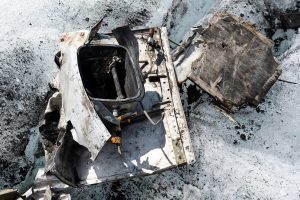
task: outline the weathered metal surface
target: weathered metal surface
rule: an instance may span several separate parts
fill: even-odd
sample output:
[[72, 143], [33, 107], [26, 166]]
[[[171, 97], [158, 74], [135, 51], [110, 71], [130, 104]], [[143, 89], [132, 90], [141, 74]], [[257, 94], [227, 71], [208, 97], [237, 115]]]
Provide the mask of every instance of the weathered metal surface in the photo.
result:
[[[146, 60], [150, 64], [143, 68], [142, 73], [148, 72], [160, 75], [165, 74], [158, 82], [151, 82], [147, 78], [144, 84], [145, 90], [145, 95], [142, 102], [146, 110], [151, 109], [152, 105], [168, 100], [170, 102], [159, 107], [164, 109], [163, 120], [154, 126], [147, 120], [136, 123], [122, 129], [123, 140], [122, 149], [122, 155], [117, 154], [116, 148], [109, 143], [104, 147], [94, 162], [82, 168], [79, 173], [85, 180], [80, 184], [92, 184], [150, 174], [165, 170], [186, 163], [190, 163], [195, 160], [190, 140], [189, 133], [179, 95], [175, 73], [171, 58], [170, 53], [167, 35], [167, 30], [164, 28], [158, 29], [157, 27], [155, 37], [161, 47], [161, 51], [164, 56], [164, 61], [156, 66], [157, 56], [157, 52], [147, 53], [147, 44], [145, 40], [148, 35], [148, 30], [139, 30], [135, 31], [135, 36], [137, 37], [140, 51], [139, 60]], [[101, 39], [93, 42], [100, 44], [117, 44], [115, 38]], [[158, 121], [160, 116], [153, 118], [154, 121]], [[179, 142], [174, 143], [175, 140]]]
[[215, 98], [228, 109], [233, 111], [238, 109], [245, 104], [249, 104], [258, 105], [262, 99], [277, 79], [281, 73], [281, 69], [278, 63], [274, 60], [271, 49], [273, 43], [263, 35], [257, 32], [249, 23], [245, 22], [238, 18], [226, 13], [218, 13], [209, 20], [209, 26], [205, 29], [199, 28], [194, 31], [199, 33], [198, 38], [193, 38], [194, 41], [199, 41], [199, 56], [195, 56], [191, 62], [191, 71], [188, 77], [203, 89]]
[[85, 147], [90, 151], [92, 160], [94, 160], [106, 142], [110, 138], [110, 134], [100, 119], [96, 112], [87, 95], [83, 86], [79, 72], [77, 58], [77, 49], [86, 42], [89, 36], [89, 31], [78, 31], [80, 32], [65, 33], [62, 42], [60, 43], [61, 59], [61, 66], [59, 74], [59, 89], [62, 96], [62, 106], [66, 122], [70, 121], [75, 129], [75, 135], [74, 140]]
[[[141, 102], [144, 108], [137, 106], [136, 113], [143, 113], [143, 109], [148, 111], [155, 109], [162, 110], [162, 114], [154, 116], [152, 120], [159, 123], [155, 126], [145, 118], [122, 128], [122, 137], [121, 156], [119, 153], [116, 145], [111, 144], [104, 139], [99, 141], [98, 135], [83, 135], [87, 133], [82, 127], [79, 135], [77, 130], [84, 124], [90, 123], [98, 125], [96, 122], [102, 123], [94, 111], [93, 104], [85, 93], [85, 89], [80, 81], [78, 72], [77, 59], [75, 55], [80, 44], [75, 42], [69, 37], [74, 38], [73, 34], [81, 36], [83, 32], [73, 33], [68, 33], [68, 37], [64, 39], [62, 47], [61, 71], [60, 76], [53, 85], [59, 85], [59, 93], [56, 92], [49, 104], [61, 110], [62, 119], [65, 123], [58, 123], [64, 136], [57, 136], [58, 143], [48, 145], [46, 149], [46, 169], [51, 169], [50, 171], [66, 183], [74, 186], [79, 185], [86, 185], [107, 182], [142, 175], [147, 175], [168, 169], [185, 163], [189, 163], [193, 162], [195, 158], [193, 153], [187, 125], [178, 90], [177, 81], [170, 54], [166, 28], [156, 28], [153, 36], [159, 47], [150, 52], [146, 39], [149, 33], [147, 29], [133, 31], [139, 46], [139, 60], [147, 61], [148, 64], [142, 68], [142, 74], [146, 75], [156, 76], [156, 79], [146, 78], [143, 84], [145, 90], [145, 94]], [[91, 45], [101, 44], [102, 45], [114, 45], [118, 44], [117, 40], [112, 35], [108, 35], [98, 40], [92, 40]], [[99, 143], [98, 145], [103, 145], [94, 160], [90, 159], [89, 151], [94, 146], [89, 146], [85, 143], [90, 138], [95, 140], [92, 144]], [[102, 126], [91, 129], [100, 134], [106, 133]], [[59, 101], [52, 101], [61, 95], [62, 106], [59, 105]], [[85, 102], [87, 107], [83, 108], [80, 102]], [[47, 112], [52, 112], [53, 110], [48, 105]], [[74, 128], [66, 122], [71, 121]], [[48, 142], [44, 139], [44, 146]], [[86, 115], [87, 111], [90, 115]], [[77, 121], [81, 118], [81, 122]], [[50, 137], [51, 133], [47, 135]]]
[[292, 13], [282, 14], [280, 17], [282, 24], [282, 25], [285, 29], [298, 28], [300, 27], [300, 12], [294, 12], [296, 13]]
[[83, 155], [86, 159], [93, 161], [97, 156], [99, 152], [111, 136], [95, 110], [83, 86], [78, 67], [77, 52], [78, 48], [84, 44], [89, 36], [89, 31], [79, 31], [77, 32], [65, 33], [61, 39], [60, 48], [60, 56], [59, 60], [60, 68], [58, 75], [51, 85], [51, 86], [60, 91], [53, 94], [48, 103], [43, 124], [40, 128], [42, 135], [46, 158], [45, 166], [46, 172], [50, 171], [51, 173], [56, 175], [62, 180], [71, 185], [75, 185], [77, 181], [76, 175], [74, 175], [77, 165], [80, 164], [80, 159]]
[[165, 54], [165, 63], [169, 80], [171, 92], [171, 97], [173, 101], [174, 111], [176, 122], [179, 132], [179, 138], [177, 138], [181, 143], [182, 151], [181, 149], [182, 155], [182, 156], [178, 155], [180, 161], [183, 157], [185, 158], [185, 162], [190, 163], [194, 162], [195, 160], [192, 144], [190, 137], [187, 123], [185, 113], [184, 113], [181, 101], [180, 94], [179, 96], [178, 82], [176, 77], [176, 73], [174, 67], [171, 56], [169, 40], [168, 39], [168, 32], [166, 28], [161, 28], [162, 47], [163, 47]]

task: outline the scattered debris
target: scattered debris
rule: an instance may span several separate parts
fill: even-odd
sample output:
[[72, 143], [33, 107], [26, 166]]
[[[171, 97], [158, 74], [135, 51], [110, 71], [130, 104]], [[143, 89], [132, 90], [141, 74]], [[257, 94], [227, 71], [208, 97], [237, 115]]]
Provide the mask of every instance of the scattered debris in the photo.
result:
[[241, 135], [240, 133], [240, 138], [245, 141], [247, 140], [246, 136], [243, 132]]
[[[59, 75], [51, 85], [56, 91], [50, 99], [46, 110], [44, 123], [40, 128], [43, 137], [46, 159], [45, 171], [55, 175], [64, 182], [72, 186], [87, 185], [158, 172], [185, 163], [191, 163], [194, 159], [186, 123], [179, 95], [178, 88], [171, 59], [166, 29], [160, 28], [141, 29], [133, 32], [127, 27], [120, 27], [105, 35], [97, 33], [103, 21], [103, 18], [89, 31], [84, 31], [65, 33], [61, 39], [60, 50], [55, 57], [55, 61], [60, 69]], [[200, 27], [195, 31], [200, 34], [202, 48], [201, 55], [192, 62], [192, 67], [188, 77], [213, 96], [228, 109], [235, 110], [247, 103], [258, 104], [281, 73], [281, 69], [271, 55], [271, 41], [256, 31], [247, 23], [226, 13], [218, 13], [212, 19], [208, 28], [204, 29]], [[197, 102], [202, 94], [197, 91], [196, 84], [187, 88], [189, 95], [188, 103]], [[235, 129], [246, 129], [245, 125], [241, 125], [226, 111], [221, 112], [237, 125]], [[246, 142], [247, 137], [243, 132], [239, 137]], [[261, 112], [260, 108], [256, 107], [257, 112]], [[185, 51], [180, 46], [179, 51]], [[131, 161], [135, 159], [136, 165]]]
[[[55, 147], [55, 145], [61, 145], [61, 143], [60, 136], [64, 136], [60, 134], [60, 130], [64, 134], [74, 135], [74, 129], [75, 129], [71, 121], [67, 121], [67, 126], [66, 123], [64, 129], [55, 130], [56, 127], [57, 129], [57, 125], [59, 122], [60, 118], [65, 116], [60, 116], [60, 111], [58, 116], [57, 114], [57, 110], [54, 110], [56, 111], [50, 114], [49, 112], [50, 119], [52, 114], [56, 120], [50, 121], [54, 123], [47, 124], [50, 128], [49, 127], [48, 131], [52, 131], [51, 127], [53, 124], [53, 132], [54, 134], [49, 133], [49, 135], [53, 136], [53, 138], [49, 137], [49, 141], [53, 144], [49, 143], [49, 147]], [[151, 75], [151, 74], [148, 76], [143, 76], [143, 78], [149, 78], [149, 82], [151, 82], [151, 84], [157, 84], [157, 82], [160, 82], [161, 78], [166, 78], [166, 76], [158, 75]], [[119, 117], [122, 118], [126, 118], [127, 114], [131, 114], [132, 113], [127, 113], [124, 115], [118, 116], [118, 112], [112, 112], [112, 115], [109, 115], [99, 116], [103, 123], [105, 117], [109, 116], [110, 117], [114, 118], [114, 117], [119, 119]], [[139, 116], [142, 119], [139, 121], [145, 121], [146, 117], [146, 115], [142, 113], [139, 114], [139, 115], [135, 112], [133, 112], [132, 115], [129, 115], [130, 117], [135, 116]], [[121, 90], [117, 91], [116, 91], [118, 98], [122, 99], [124, 96], [124, 92], [122, 90], [122, 85], [119, 85], [119, 88], [121, 88]], [[66, 145], [68, 141], [69, 143], [70, 141], [70, 145], [80, 149], [81, 147], [82, 146], [77, 146], [77, 143], [73, 142], [70, 140], [66, 140]], [[163, 109], [161, 109], [156, 113], [155, 117], [159, 117], [163, 114], [164, 114]], [[152, 41], [154, 40], [155, 42], [157, 38], [153, 37], [152, 38], [151, 43], [154, 48], [156, 48], [156, 43]], [[262, 110], [258, 107], [256, 108], [257, 112], [262, 112]], [[152, 111], [150, 111], [146, 113], [148, 113], [150, 117], [154, 117], [154, 116], [151, 115]], [[158, 59], [161, 61], [159, 62], [155, 62], [155, 64], [159, 63], [164, 61], [164, 57], [163, 59]], [[148, 62], [145, 66], [147, 70], [148, 68], [149, 63]], [[119, 124], [114, 120], [109, 121], [111, 122], [115, 122], [115, 124]], [[75, 152], [71, 152], [71, 156], [73, 153], [77, 154], [77, 151], [73, 151]], [[65, 157], [69, 157], [68, 151], [65, 156]], [[121, 144], [124, 142], [120, 140], [121, 141], [116, 143]], [[113, 75], [113, 69], [114, 67], [111, 68], [111, 72]], [[248, 141], [250, 137], [247, 132], [247, 135]], [[117, 79], [113, 77], [113, 81], [115, 82]], [[117, 83], [114, 83], [114, 84], [116, 88]], [[173, 102], [166, 101], [165, 102], [171, 103]], [[86, 90], [87, 94], [89, 94], [90, 93]], [[245, 129], [245, 127], [244, 128], [240, 126], [238, 127]], [[110, 63], [114, 63], [115, 65], [115, 61]], [[116, 81], [120, 83], [120, 80]], [[96, 114], [100, 115], [99, 112]], [[115, 59], [116, 61], [120, 59]], [[196, 102], [200, 101], [198, 99]], [[238, 143], [236, 140], [234, 142]], [[122, 151], [122, 156], [124, 155]], [[53, 140], [51, 141], [50, 140], [51, 138]], [[110, 140], [107, 141], [110, 142]], [[61, 57], [63, 56], [58, 56]], [[118, 75], [117, 76], [119, 79]], [[252, 131], [252, 126], [251, 129]], [[57, 131], [59, 132], [54, 132]], [[73, 156], [72, 159], [74, 158]]]

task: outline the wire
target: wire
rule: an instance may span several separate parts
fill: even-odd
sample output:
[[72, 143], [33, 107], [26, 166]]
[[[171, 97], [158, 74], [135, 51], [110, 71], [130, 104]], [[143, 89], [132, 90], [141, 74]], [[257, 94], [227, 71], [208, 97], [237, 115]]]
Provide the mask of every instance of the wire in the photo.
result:
[[154, 125], [154, 126], [158, 124], [163, 120], [164, 114], [164, 112], [161, 118], [156, 122], [155, 123], [149, 115], [147, 111], [145, 111], [144, 107], [142, 103], [143, 102], [139, 102], [140, 105], [143, 111], [143, 112], [152, 125]]
[[163, 116], [156, 122], [155, 123], [144, 109], [143, 111], [145, 115], [152, 125], [154, 125], [154, 126], [161, 122], [163, 118]]

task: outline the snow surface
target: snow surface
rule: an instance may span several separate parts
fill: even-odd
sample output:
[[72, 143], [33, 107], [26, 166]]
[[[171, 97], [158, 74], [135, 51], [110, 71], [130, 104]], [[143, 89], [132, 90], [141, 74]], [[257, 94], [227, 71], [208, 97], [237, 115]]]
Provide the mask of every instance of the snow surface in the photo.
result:
[[[300, 199], [300, 102], [299, 71], [300, 38], [299, 31], [291, 31], [285, 32], [271, 22], [279, 19], [279, 13], [288, 10], [299, 9], [300, 2], [296, 0], [198, 0], [143, 0], [139, 1], [129, 0], [122, 1], [80, 0], [1, 0], [0, 30], [0, 108], [1, 112], [0, 129], [0, 189], [13, 186], [17, 188], [23, 187], [31, 183], [30, 181], [20, 184], [33, 164], [30, 155], [31, 145], [35, 143], [30, 140], [29, 147], [25, 148], [32, 133], [28, 130], [38, 124], [38, 118], [44, 107], [47, 85], [57, 70], [52, 58], [56, 52], [59, 36], [62, 32], [89, 28], [106, 13], [108, 16], [102, 30], [110, 30], [115, 27], [128, 23], [132, 25], [151, 25], [155, 26], [166, 25], [170, 31], [170, 38], [178, 42], [189, 35], [189, 29], [204, 22], [214, 11], [225, 10], [251, 21], [261, 31], [274, 39], [284, 37], [287, 44], [280, 42], [276, 52], [283, 69], [282, 79], [299, 83], [293, 84], [277, 81], [258, 108], [247, 107], [229, 117], [221, 112], [212, 102], [210, 97], [200, 90], [193, 92], [201, 98], [190, 106], [185, 103], [192, 141], [197, 161], [192, 165], [180, 167], [160, 174], [98, 186], [76, 189], [70, 189], [73, 199], [112, 199], [116, 198], [141, 199]], [[186, 100], [189, 82], [183, 85], [183, 99]]]

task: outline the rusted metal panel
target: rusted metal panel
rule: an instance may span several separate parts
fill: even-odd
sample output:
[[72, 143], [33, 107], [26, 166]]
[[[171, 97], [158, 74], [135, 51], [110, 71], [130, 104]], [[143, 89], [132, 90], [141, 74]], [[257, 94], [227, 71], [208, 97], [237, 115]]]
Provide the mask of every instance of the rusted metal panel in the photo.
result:
[[200, 55], [191, 62], [191, 71], [188, 77], [203, 89], [215, 98], [228, 109], [233, 111], [238, 109], [245, 104], [249, 104], [258, 105], [259, 103], [277, 79], [281, 73], [281, 69], [278, 63], [275, 61], [271, 51], [272, 43], [269, 39], [255, 30], [249, 23], [245, 22], [238, 18], [226, 13], [218, 13], [209, 20], [209, 26], [205, 29], [200, 28], [194, 31], [200, 33], [197, 40], [201, 40], [200, 49]]

